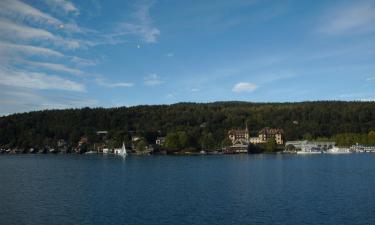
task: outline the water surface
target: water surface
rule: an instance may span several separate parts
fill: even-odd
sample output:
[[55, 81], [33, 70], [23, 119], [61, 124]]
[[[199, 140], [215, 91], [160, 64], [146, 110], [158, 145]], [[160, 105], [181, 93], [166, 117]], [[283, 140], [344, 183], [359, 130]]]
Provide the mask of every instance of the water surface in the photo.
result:
[[109, 156], [43, 155], [0, 155], [0, 224], [126, 224], [130, 225], [169, 224], [221, 224], [225, 225], [232, 224], [375, 224], [375, 154], [353, 154], [349, 155], [315, 155], [309, 156], [287, 155], [260, 155], [194, 156], [186, 157], [172, 156], [129, 157], [124, 160]]

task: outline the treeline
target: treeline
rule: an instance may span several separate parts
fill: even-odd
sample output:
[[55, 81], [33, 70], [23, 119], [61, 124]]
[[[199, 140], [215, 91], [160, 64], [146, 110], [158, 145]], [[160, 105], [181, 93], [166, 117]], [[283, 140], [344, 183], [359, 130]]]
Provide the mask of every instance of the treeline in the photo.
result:
[[[123, 141], [129, 143], [133, 135], [141, 136], [147, 144], [154, 143], [158, 136], [165, 136], [167, 145], [176, 148], [208, 149], [222, 146], [228, 143], [227, 136], [228, 130], [234, 128], [244, 128], [247, 122], [251, 135], [256, 135], [259, 130], [265, 127], [283, 128], [286, 140], [297, 140], [306, 137], [313, 139], [324, 137], [328, 138], [345, 136], [343, 143], [361, 142], [372, 143], [373, 139], [369, 132], [375, 130], [375, 102], [341, 102], [325, 101], [323, 102], [281, 103], [220, 102], [203, 104], [193, 103], [181, 103], [170, 105], [143, 106], [112, 108], [92, 108], [57, 110], [49, 110], [17, 114], [0, 117], [0, 147], [17, 147], [21, 148], [51, 146], [55, 145], [58, 139], [64, 139], [74, 147], [82, 136], [88, 137], [89, 143], [99, 142], [99, 138], [96, 132], [102, 130], [108, 131], [108, 138], [111, 146], [120, 146]], [[344, 135], [355, 136], [352, 140]]]
[[336, 145], [341, 146], [349, 146], [357, 144], [375, 146], [375, 131], [371, 131], [368, 133], [361, 134], [351, 133], [345, 133], [334, 135], [333, 137], [327, 138], [325, 137], [321, 138], [317, 138], [317, 140], [322, 141], [332, 141], [336, 142]]

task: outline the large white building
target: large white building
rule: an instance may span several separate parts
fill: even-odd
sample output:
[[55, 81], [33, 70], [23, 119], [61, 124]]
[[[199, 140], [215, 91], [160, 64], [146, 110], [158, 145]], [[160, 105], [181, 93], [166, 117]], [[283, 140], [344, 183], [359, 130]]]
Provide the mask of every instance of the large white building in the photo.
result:
[[269, 127], [264, 128], [259, 132], [257, 137], [250, 137], [248, 128], [246, 125], [246, 129], [242, 130], [231, 130], [228, 132], [228, 136], [230, 140], [231, 140], [233, 145], [246, 144], [262, 144], [267, 143], [267, 141], [271, 139], [275, 139], [276, 143], [280, 145], [284, 144], [283, 135], [284, 137], [284, 132], [282, 129], [272, 128], [267, 128]]
[[336, 142], [324, 141], [311, 141], [305, 140], [303, 141], [290, 141], [286, 142], [285, 147], [285, 151], [290, 152], [324, 152], [335, 147]]

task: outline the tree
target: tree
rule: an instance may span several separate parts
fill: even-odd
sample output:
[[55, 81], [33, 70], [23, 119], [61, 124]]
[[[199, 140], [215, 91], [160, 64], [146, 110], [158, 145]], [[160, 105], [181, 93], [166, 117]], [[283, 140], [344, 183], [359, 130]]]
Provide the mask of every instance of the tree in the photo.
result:
[[178, 132], [178, 142], [179, 140], [178, 146], [180, 149], [184, 149], [189, 147], [189, 138], [186, 132], [182, 131], [183, 132]]
[[148, 145], [146, 140], [143, 138], [142, 138], [137, 142], [136, 147], [136, 151], [140, 151], [141, 152], [146, 150], [147, 145]]
[[277, 144], [275, 139], [274, 138], [270, 138], [270, 140], [269, 138], [266, 144], [266, 152], [276, 152], [277, 148]]
[[227, 137], [223, 139], [221, 143], [222, 148], [223, 147], [227, 147], [232, 146], [232, 141]]
[[168, 133], [166, 137], [165, 144], [165, 145], [167, 148], [178, 149], [180, 145], [179, 142], [179, 135], [176, 133]]
[[216, 143], [212, 133], [206, 133], [206, 135], [205, 133], [201, 139], [201, 143], [202, 149], [208, 150], [212, 150], [215, 149], [216, 145]]

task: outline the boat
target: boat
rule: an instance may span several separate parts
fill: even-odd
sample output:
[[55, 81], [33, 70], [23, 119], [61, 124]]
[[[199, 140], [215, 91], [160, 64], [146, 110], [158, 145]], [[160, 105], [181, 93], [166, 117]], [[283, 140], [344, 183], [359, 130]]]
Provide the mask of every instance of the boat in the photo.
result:
[[97, 154], [97, 151], [87, 151], [89, 152], [85, 152], [85, 154], [89, 155], [90, 154]]
[[297, 151], [297, 154], [322, 154], [322, 152], [318, 151]]
[[125, 157], [127, 156], [127, 152], [124, 142], [123, 143], [122, 148], [119, 148], [114, 150], [114, 154], [124, 157]]
[[297, 151], [297, 154], [322, 154], [322, 152], [319, 148], [313, 147], [305, 147], [300, 150], [302, 151]]
[[350, 149], [348, 148], [344, 148], [334, 147], [332, 148], [327, 150], [326, 153], [329, 154], [347, 154], [351, 153]]

